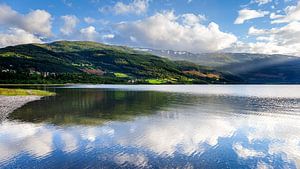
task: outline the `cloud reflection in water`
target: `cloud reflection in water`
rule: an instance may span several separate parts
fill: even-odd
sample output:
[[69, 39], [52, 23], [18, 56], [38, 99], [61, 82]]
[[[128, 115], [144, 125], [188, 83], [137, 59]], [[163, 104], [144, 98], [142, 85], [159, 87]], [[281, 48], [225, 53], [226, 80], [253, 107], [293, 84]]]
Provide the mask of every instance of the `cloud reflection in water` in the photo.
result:
[[178, 93], [176, 97], [167, 97], [171, 104], [162, 110], [156, 109], [149, 115], [137, 116], [127, 121], [110, 120], [100, 125], [82, 125], [84, 124], [55, 125], [48, 121], [36, 123], [11, 120], [4, 121], [0, 126], [0, 164], [9, 167], [14, 166], [14, 162], [24, 159], [41, 162], [63, 158], [65, 162], [47, 163], [39, 163], [38, 167], [53, 166], [76, 161], [77, 167], [88, 167], [89, 165], [101, 167], [139, 167], [143, 168], [162, 167], [170, 168], [175, 167], [232, 167], [247, 168], [282, 167], [293, 168], [300, 167], [300, 148], [299, 144], [300, 136], [300, 118], [297, 114], [299, 110], [299, 99], [287, 99], [255, 98], [231, 96], [198, 96]]

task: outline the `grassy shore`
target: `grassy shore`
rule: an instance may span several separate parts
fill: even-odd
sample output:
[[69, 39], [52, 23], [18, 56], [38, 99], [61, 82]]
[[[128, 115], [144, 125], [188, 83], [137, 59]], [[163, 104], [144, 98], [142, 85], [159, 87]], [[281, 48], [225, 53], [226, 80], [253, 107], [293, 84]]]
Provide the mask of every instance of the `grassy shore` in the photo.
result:
[[55, 95], [55, 93], [41, 90], [37, 90], [21, 89], [12, 89], [0, 88], [0, 95], [9, 96], [51, 96]]
[[65, 84], [0, 84], [0, 88], [2, 86], [3, 87], [10, 86], [14, 87], [12, 86], [55, 86], [53, 87], [58, 86], [64, 86], [73, 85], [75, 84], [67, 83]]

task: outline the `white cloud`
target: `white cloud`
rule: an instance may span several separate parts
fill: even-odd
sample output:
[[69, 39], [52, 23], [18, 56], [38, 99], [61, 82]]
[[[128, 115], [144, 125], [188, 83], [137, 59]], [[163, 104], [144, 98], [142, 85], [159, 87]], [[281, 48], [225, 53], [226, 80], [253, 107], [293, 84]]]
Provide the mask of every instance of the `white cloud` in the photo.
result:
[[76, 26], [79, 22], [79, 20], [76, 16], [72, 15], [63, 15], [65, 16], [61, 16], [61, 18], [64, 22], [64, 24], [60, 29], [61, 33], [65, 35], [69, 35], [73, 33]]
[[243, 24], [245, 21], [250, 20], [256, 18], [264, 17], [266, 15], [270, 13], [267, 11], [260, 11], [247, 9], [243, 9], [239, 11], [239, 15], [236, 19], [234, 23], [235, 24]]
[[258, 41], [266, 41], [266, 42], [274, 40], [274, 38], [269, 36], [270, 37], [264, 36], [260, 36], [255, 39]]
[[123, 153], [119, 153], [121, 154], [117, 154], [114, 158], [114, 160], [118, 165], [123, 166], [127, 164], [133, 165], [134, 166], [138, 168], [146, 168], [148, 165], [148, 158], [143, 154], [133, 154]]
[[259, 6], [262, 5], [272, 2], [272, 0], [252, 0], [251, 3], [257, 3]]
[[250, 27], [248, 33], [248, 35], [256, 37], [257, 41], [258, 42], [253, 42], [247, 43], [239, 42], [233, 45], [233, 47], [228, 51], [234, 52], [239, 51], [237, 52], [253, 53], [276, 54], [284, 54], [291, 55], [300, 56], [300, 22], [292, 22], [288, 24], [278, 28], [264, 29], [258, 29], [254, 27]]
[[[204, 119], [203, 120], [201, 110], [189, 109], [179, 109], [175, 112], [180, 112], [184, 111], [190, 113], [197, 110], [200, 114], [193, 114], [196, 116], [191, 116], [179, 115], [179, 117], [174, 119], [167, 118], [163, 118], [165, 114], [170, 112], [157, 112], [163, 116], [155, 121], [148, 121], [144, 119], [140, 120], [134, 124], [134, 128], [124, 127], [119, 127], [114, 136], [117, 143], [123, 146], [129, 146], [142, 147], [150, 150], [158, 154], [165, 156], [172, 156], [180, 151], [181, 154], [189, 155], [201, 153], [205, 151], [209, 147], [213, 147], [219, 144], [219, 138], [230, 137], [235, 133], [235, 129], [228, 121], [217, 118], [213, 118], [209, 117]], [[129, 131], [124, 133], [124, 130], [128, 130]], [[209, 146], [207, 147], [203, 146], [204, 144]], [[133, 132], [129, 132], [130, 129]], [[143, 137], [139, 136], [143, 135]]]
[[84, 20], [86, 23], [91, 24], [96, 22], [96, 20], [94, 18], [90, 17], [85, 17]]
[[105, 26], [109, 24], [110, 22], [110, 21], [102, 19], [96, 19], [92, 17], [85, 17], [84, 19], [84, 23], [85, 22], [88, 24], [97, 24], [98, 25], [99, 24], [103, 26]]
[[273, 54], [284, 54], [291, 55], [300, 56], [300, 0], [296, 6], [289, 6], [284, 10], [286, 14], [277, 14], [282, 12], [280, 11], [274, 12], [270, 14], [271, 24], [280, 23], [288, 23], [280, 27], [276, 27], [268, 29], [258, 29], [253, 26], [250, 27], [248, 31], [248, 35], [256, 37], [256, 41], [248, 43], [239, 42], [234, 45], [232, 52], [237, 52], [235, 51], [242, 52], [256, 53]]
[[53, 139], [52, 134], [48, 129], [42, 126], [29, 123], [18, 123], [6, 122], [1, 124], [0, 129], [0, 137], [1, 135], [0, 148], [1, 151], [0, 156], [0, 161], [11, 159], [16, 156], [20, 154], [21, 152], [25, 152], [37, 158], [44, 157], [53, 151], [53, 147], [52, 140]]
[[112, 39], [116, 36], [113, 34], [106, 34], [101, 37], [104, 39]]
[[73, 152], [73, 151], [77, 150], [78, 146], [77, 140], [73, 135], [68, 132], [63, 132], [65, 133], [61, 133], [60, 136], [61, 139], [64, 144], [63, 143], [63, 147], [62, 150], [67, 153]]
[[123, 2], [117, 2], [113, 8], [114, 12], [117, 14], [125, 14], [130, 13], [139, 14], [146, 13], [149, 5], [149, 0], [133, 0], [133, 2], [128, 4], [124, 4]]
[[257, 167], [255, 168], [260, 169], [272, 169], [274, 168], [270, 165], [264, 162], [260, 161], [257, 163]]
[[190, 13], [186, 13], [188, 14], [183, 14], [182, 16], [184, 24], [192, 26], [197, 24], [201, 22], [206, 20], [206, 17], [203, 15], [197, 15]]
[[0, 47], [2, 47], [14, 45], [30, 43], [41, 43], [42, 41], [40, 38], [24, 30], [17, 28], [10, 28], [8, 32], [9, 33], [0, 33]]
[[[271, 38], [267, 43], [269, 44], [263, 47], [264, 48], [269, 48], [276, 52], [273, 53], [279, 53], [296, 55], [300, 56], [300, 22], [292, 22], [280, 28], [274, 28], [267, 30], [260, 30], [260, 34], [257, 35], [263, 35], [267, 36]], [[260, 44], [263, 45], [265, 44]]]
[[82, 36], [83, 39], [88, 40], [95, 40], [97, 37], [99, 33], [96, 31], [95, 27], [91, 26], [88, 27], [84, 28], [83, 27], [80, 31], [80, 32]]
[[253, 116], [248, 119], [248, 122], [244, 122], [249, 128], [254, 129], [248, 133], [247, 137], [250, 143], [254, 143], [255, 141], [264, 140], [269, 140], [271, 141], [268, 147], [268, 154], [272, 155], [281, 154], [285, 154], [284, 158], [287, 162], [291, 162], [295, 164], [298, 169], [300, 166], [300, 145], [299, 147], [300, 125], [296, 122], [300, 120], [298, 117], [286, 115], [281, 116], [277, 116], [273, 117], [267, 116], [262, 116], [258, 117]]
[[237, 39], [233, 34], [222, 32], [217, 24], [213, 22], [210, 23], [206, 26], [200, 23], [201, 19], [197, 15], [189, 14], [185, 14], [177, 16], [172, 12], [166, 12], [158, 13], [145, 19], [132, 22], [123, 22], [118, 24], [116, 28], [119, 32], [119, 36], [122, 36], [122, 38], [128, 40], [128, 43], [133, 43], [134, 41], [130, 41], [130, 39], [135, 39], [135, 41], [138, 45], [143, 45], [149, 47], [164, 49], [183, 50], [194, 52], [198, 52], [217, 51], [231, 46]]
[[187, 0], [187, 3], [191, 3], [193, 1], [191, 0]]
[[31, 33], [46, 36], [50, 36], [52, 35], [51, 28], [51, 20], [52, 20], [51, 16], [47, 11], [43, 10], [34, 10], [25, 15], [21, 14], [14, 10], [10, 7], [6, 5], [0, 5], [0, 25], [7, 27], [16, 27], [24, 30]]
[[233, 146], [233, 148], [239, 157], [245, 159], [253, 157], [261, 157], [265, 155], [261, 152], [255, 151], [257, 150], [248, 149], [244, 147], [239, 143], [235, 143]]
[[251, 26], [248, 31], [248, 34], [251, 35], [261, 35], [266, 33], [268, 31], [266, 30], [260, 29], [254, 28], [256, 27]]
[[296, 6], [289, 6], [283, 11], [285, 11], [285, 15], [280, 16], [275, 18], [272, 19], [276, 19], [271, 22], [273, 24], [283, 23], [287, 23], [295, 21], [300, 21], [300, 0]]
[[252, 53], [271, 54], [282, 54], [295, 55], [299, 55], [299, 53], [297, 53], [297, 50], [293, 49], [290, 50], [290, 48], [283, 46], [281, 46], [274, 42], [253, 42], [249, 43], [243, 43], [239, 44], [235, 47], [233, 51], [236, 52], [236, 51], [244, 53]]
[[284, 17], [284, 15], [277, 14], [275, 13], [271, 13], [270, 15], [270, 19], [276, 19]]

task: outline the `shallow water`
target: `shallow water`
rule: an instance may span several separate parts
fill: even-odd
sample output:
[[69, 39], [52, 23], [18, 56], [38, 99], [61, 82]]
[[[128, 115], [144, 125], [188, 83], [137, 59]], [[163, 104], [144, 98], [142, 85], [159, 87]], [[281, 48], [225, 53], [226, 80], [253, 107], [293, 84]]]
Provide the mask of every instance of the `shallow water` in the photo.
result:
[[300, 86], [212, 86], [190, 85], [166, 86], [124, 85], [80, 85], [47, 89], [58, 93], [56, 97], [48, 97], [28, 104], [10, 114], [8, 118], [0, 123], [0, 168], [161, 168], [272, 168], [300, 168]]

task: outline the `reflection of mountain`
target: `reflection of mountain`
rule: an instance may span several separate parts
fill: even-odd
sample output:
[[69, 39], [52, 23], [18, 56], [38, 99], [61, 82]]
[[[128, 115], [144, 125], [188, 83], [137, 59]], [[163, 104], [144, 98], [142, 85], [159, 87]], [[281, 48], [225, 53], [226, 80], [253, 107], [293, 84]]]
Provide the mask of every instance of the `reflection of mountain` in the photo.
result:
[[161, 109], [168, 104], [169, 99], [166, 99], [170, 96], [166, 93], [158, 92], [145, 92], [123, 91], [104, 91], [100, 89], [57, 89], [58, 96], [47, 98], [46, 99], [28, 104], [9, 115], [9, 119], [16, 119], [29, 122], [47, 122], [57, 124], [100, 124], [106, 121], [115, 120], [129, 120], [138, 115], [142, 115], [153, 114], [157, 110]]

